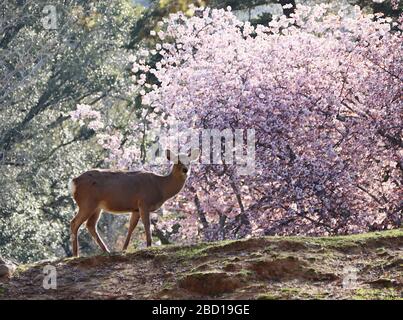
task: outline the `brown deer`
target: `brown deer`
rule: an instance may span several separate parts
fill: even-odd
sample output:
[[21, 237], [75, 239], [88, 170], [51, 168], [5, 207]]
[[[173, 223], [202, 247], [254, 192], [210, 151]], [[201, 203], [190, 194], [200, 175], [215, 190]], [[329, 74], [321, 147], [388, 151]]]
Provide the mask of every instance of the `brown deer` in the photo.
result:
[[140, 218], [144, 224], [147, 246], [151, 246], [150, 217], [150, 212], [157, 210], [169, 199], [173, 197], [181, 191], [190, 172], [190, 163], [198, 159], [200, 153], [198, 149], [193, 149], [189, 155], [184, 154], [176, 155], [171, 150], [166, 150], [167, 159], [174, 162], [169, 174], [164, 176], [144, 171], [136, 171], [132, 172], [124, 171], [94, 170], [88, 171], [71, 181], [70, 190], [79, 208], [78, 212], [72, 220], [71, 225], [73, 256], [78, 256], [78, 230], [85, 221], [88, 230], [97, 243], [104, 252], [110, 252], [97, 231], [97, 224], [102, 210], [112, 213], [131, 213], [129, 228], [123, 250], [127, 249], [133, 232]]

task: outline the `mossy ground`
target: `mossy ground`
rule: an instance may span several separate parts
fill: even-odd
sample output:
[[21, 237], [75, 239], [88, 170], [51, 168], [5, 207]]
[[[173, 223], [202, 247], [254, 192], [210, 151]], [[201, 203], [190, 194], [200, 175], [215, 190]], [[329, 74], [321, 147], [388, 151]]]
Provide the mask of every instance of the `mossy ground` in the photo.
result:
[[[77, 258], [70, 258], [19, 267], [12, 278], [0, 286], [0, 299], [7, 299], [193, 299], [197, 298], [234, 299], [402, 299], [403, 279], [403, 229], [347, 236], [329, 237], [268, 237], [234, 241], [228, 241], [182, 246], [173, 245], [139, 250], [132, 249], [125, 253]], [[56, 267], [58, 286], [57, 290], [46, 290], [42, 287], [43, 277], [43, 265], [51, 264]], [[353, 281], [345, 282], [350, 277]]]

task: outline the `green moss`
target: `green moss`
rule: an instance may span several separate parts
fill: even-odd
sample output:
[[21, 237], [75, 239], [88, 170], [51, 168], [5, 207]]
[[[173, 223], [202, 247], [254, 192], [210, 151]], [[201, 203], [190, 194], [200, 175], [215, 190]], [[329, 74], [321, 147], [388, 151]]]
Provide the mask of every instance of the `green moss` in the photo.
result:
[[384, 239], [385, 240], [395, 238], [403, 238], [403, 229], [396, 229], [394, 230], [359, 234], [344, 236], [321, 237], [315, 238], [308, 238], [307, 240], [314, 243], [321, 244], [327, 246], [327, 245], [338, 246], [346, 246], [355, 245], [372, 240], [380, 240]]
[[190, 276], [193, 278], [207, 279], [205, 277], [219, 275], [217, 276], [236, 278], [244, 278], [253, 274], [251, 271], [247, 270], [242, 270], [238, 272], [224, 272], [218, 269], [209, 269], [211, 270], [199, 271], [191, 271], [185, 274], [184, 274], [183, 278]]
[[13, 277], [17, 277], [23, 273], [27, 272], [27, 271], [36, 266], [35, 264], [22, 264], [17, 266], [13, 274]]
[[199, 277], [202, 278], [206, 275], [216, 274], [220, 274], [219, 275], [226, 273], [216, 269], [212, 269], [210, 270], [202, 271], [190, 272], [184, 275], [187, 276], [191, 276], [197, 278]]
[[206, 270], [210, 269], [213, 267], [208, 263], [202, 263], [204, 264], [200, 264], [190, 270], [191, 273], [202, 272]]
[[264, 293], [266, 294], [261, 294], [256, 297], [257, 300], [280, 300], [281, 298], [281, 296], [275, 293]]
[[71, 257], [65, 258], [54, 262], [54, 264], [60, 263], [61, 262], [66, 264], [67, 265], [73, 264], [71, 265], [73, 265], [81, 262], [86, 260], [90, 258], [96, 257], [95, 255], [93, 256], [87, 256]]
[[[226, 240], [214, 242], [204, 243], [183, 247], [185, 246], [172, 246], [172, 251], [174, 251], [176, 256], [182, 258], [188, 258], [199, 257], [203, 256], [210, 255], [215, 252], [225, 251], [229, 245], [237, 244], [241, 247], [245, 243], [254, 239], [242, 239], [240, 240]], [[256, 253], [257, 255], [261, 255], [260, 253]]]
[[264, 255], [260, 252], [255, 252], [251, 254], [251, 257], [258, 258], [263, 256]]
[[151, 253], [155, 255], [163, 255], [170, 256], [175, 259], [182, 258], [189, 258], [198, 257], [202, 255], [204, 250], [214, 245], [214, 243], [200, 243], [202, 244], [184, 246], [176, 245], [172, 245], [154, 246], [146, 248], [139, 249], [134, 246], [130, 246], [126, 252], [129, 255], [138, 253], [145, 252]]
[[313, 299], [317, 300], [326, 298], [326, 294], [324, 293], [316, 292], [312, 292], [306, 291], [300, 288], [290, 287], [283, 287], [285, 288], [280, 288], [278, 292], [270, 292], [258, 295], [255, 299], [262, 300], [270, 300], [293, 299]]
[[245, 259], [244, 262], [251, 263], [266, 262], [269, 260], [275, 261], [276, 260], [295, 260], [299, 258], [295, 255], [297, 254], [291, 254], [287, 252], [280, 252], [274, 255], [270, 255], [269, 257], [265, 256], [263, 256], [255, 258]]
[[213, 247], [216, 247], [216, 243], [203, 243], [198, 245], [182, 247], [180, 246], [174, 246], [176, 247], [174, 253], [175, 257], [181, 259], [190, 259], [205, 256], [207, 255], [207, 249], [209, 249]]
[[68, 258], [64, 258], [63, 261], [64, 262], [68, 262], [80, 259], [84, 258], [82, 257], [66, 257]]
[[386, 249], [382, 247], [378, 248], [376, 248], [375, 252], [380, 255], [381, 255], [385, 253], [387, 253]]
[[168, 291], [173, 289], [174, 288], [174, 284], [170, 282], [164, 282], [161, 288], [161, 291]]
[[315, 300], [319, 300], [324, 299], [328, 296], [327, 295], [326, 293], [312, 293], [314, 294], [310, 295], [310, 299], [311, 298]]
[[403, 299], [399, 294], [399, 292], [395, 289], [391, 288], [385, 289], [365, 289], [362, 288], [354, 290], [354, 295], [353, 293], [352, 299], [357, 300], [403, 300]]
[[267, 238], [276, 241], [281, 241], [286, 240], [291, 242], [318, 245], [326, 247], [345, 247], [356, 246], [369, 241], [376, 240], [386, 240], [398, 238], [403, 238], [403, 228], [392, 230], [351, 235], [341, 236], [319, 237], [307, 237], [293, 236], [281, 238], [277, 237], [270, 237]]
[[284, 287], [279, 290], [283, 299], [296, 299], [317, 300], [324, 299], [328, 296], [327, 292], [320, 292], [319, 293], [318, 288], [312, 288], [303, 287], [305, 288], [291, 287]]
[[250, 276], [254, 274], [255, 273], [250, 270], [243, 269], [238, 272], [236, 273], [243, 276]]
[[301, 291], [301, 289], [297, 288], [290, 288], [284, 287], [286, 288], [281, 288], [280, 291], [284, 293], [295, 295], [299, 294]]

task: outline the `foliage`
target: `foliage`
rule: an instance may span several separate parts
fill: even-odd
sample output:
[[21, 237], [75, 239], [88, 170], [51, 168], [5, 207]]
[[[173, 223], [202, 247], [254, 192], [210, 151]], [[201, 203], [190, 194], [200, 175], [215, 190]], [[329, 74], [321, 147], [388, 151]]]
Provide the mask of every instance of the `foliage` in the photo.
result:
[[129, 55], [123, 47], [127, 39], [131, 24], [140, 11], [128, 1], [76, 1], [54, 1], [57, 22], [56, 29], [46, 29], [46, 18], [50, 12], [43, 11], [48, 1], [1, 1], [1, 11], [5, 18], [0, 25], [0, 102], [0, 182], [3, 187], [0, 193], [0, 254], [25, 262], [53, 256], [69, 254], [69, 221], [73, 214], [73, 204], [67, 189], [68, 180], [86, 168], [102, 164], [102, 150], [94, 142], [94, 130], [79, 127], [70, 122], [68, 113], [79, 103], [86, 103], [95, 107], [100, 106], [109, 110], [110, 120], [117, 127], [121, 126], [127, 113], [126, 106], [132, 101], [127, 99], [131, 90], [128, 69]]

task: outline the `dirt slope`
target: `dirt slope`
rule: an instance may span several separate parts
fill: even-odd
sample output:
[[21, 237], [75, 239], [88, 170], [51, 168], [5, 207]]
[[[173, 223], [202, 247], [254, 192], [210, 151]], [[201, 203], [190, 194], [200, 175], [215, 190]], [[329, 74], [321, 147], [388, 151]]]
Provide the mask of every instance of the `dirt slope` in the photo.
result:
[[[127, 253], [43, 262], [33, 265], [19, 267], [12, 278], [0, 284], [0, 299], [197, 299], [336, 299], [403, 299], [403, 229], [343, 237], [318, 238], [302, 237], [269, 237], [244, 240], [207, 243], [190, 246], [169, 246], [139, 250]], [[44, 290], [43, 285], [43, 267], [49, 264], [55, 266], [57, 271], [57, 290]]]

